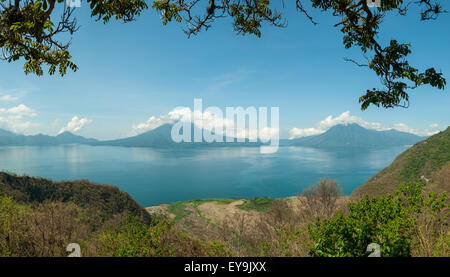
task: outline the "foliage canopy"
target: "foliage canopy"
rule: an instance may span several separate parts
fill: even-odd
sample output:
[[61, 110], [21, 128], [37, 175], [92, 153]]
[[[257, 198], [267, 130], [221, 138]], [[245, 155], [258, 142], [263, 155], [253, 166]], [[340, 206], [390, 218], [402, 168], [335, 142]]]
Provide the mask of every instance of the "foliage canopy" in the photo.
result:
[[[331, 218], [324, 220], [318, 219], [315, 224], [311, 225], [309, 232], [315, 243], [309, 253], [313, 256], [340, 257], [368, 257], [367, 246], [372, 243], [380, 244], [381, 256], [385, 257], [392, 256], [411, 256], [415, 236], [419, 237], [418, 241], [422, 240], [423, 226], [430, 226], [435, 225], [436, 230], [426, 230], [434, 234], [444, 226], [448, 226], [448, 212], [447, 195], [444, 193], [440, 195], [434, 192], [427, 194], [423, 194], [423, 185], [420, 183], [403, 185], [394, 195], [389, 194], [383, 197], [375, 198], [365, 197], [358, 202], [348, 204], [348, 213], [338, 212]], [[448, 238], [448, 233], [443, 236]]]
[[[374, 71], [381, 81], [383, 88], [379, 89], [375, 88], [369, 89], [359, 99], [362, 111], [367, 109], [371, 104], [388, 108], [409, 106], [409, 95], [406, 91], [426, 84], [441, 89], [445, 87], [446, 81], [442, 74], [432, 67], [422, 71], [409, 64], [407, 57], [411, 52], [411, 45], [393, 39], [385, 46], [380, 42], [378, 36], [383, 18], [389, 13], [396, 13], [400, 15], [406, 15], [413, 5], [421, 7], [420, 20], [424, 21], [437, 19], [439, 15], [446, 12], [438, 0], [383, 0], [378, 8], [370, 8], [367, 0], [295, 0], [295, 8], [314, 24], [317, 24], [305, 7], [305, 3], [309, 2], [313, 8], [324, 12], [329, 11], [340, 20], [333, 26], [338, 27], [343, 34], [343, 43], [346, 48], [359, 47], [366, 61], [361, 63], [351, 59], [345, 59], [361, 67], [366, 67]], [[43, 66], [48, 66], [48, 74], [54, 74], [58, 70], [59, 75], [65, 75], [68, 68], [74, 71], [78, 69], [69, 52], [70, 40], [62, 42], [56, 38], [63, 33], [73, 34], [78, 29], [76, 20], [73, 16], [74, 8], [67, 6], [66, 0], [0, 0], [0, 46], [3, 52], [2, 58], [10, 63], [25, 58], [24, 68], [25, 74], [32, 73], [43, 76]], [[86, 0], [91, 10], [91, 16], [106, 23], [112, 18], [124, 23], [132, 21], [150, 6], [159, 12], [164, 25], [172, 21], [186, 23], [185, 33], [189, 36], [198, 34], [201, 30], [208, 30], [216, 19], [227, 17], [232, 18], [234, 31], [243, 35], [248, 34], [261, 37], [261, 28], [264, 23], [278, 27], [286, 27], [286, 22], [281, 12], [276, 9], [278, 4], [267, 0], [254, 0], [250, 1], [236, 0], [148, 0]], [[60, 19], [56, 19], [56, 13], [60, 13]], [[282, 0], [281, 10], [285, 6]]]

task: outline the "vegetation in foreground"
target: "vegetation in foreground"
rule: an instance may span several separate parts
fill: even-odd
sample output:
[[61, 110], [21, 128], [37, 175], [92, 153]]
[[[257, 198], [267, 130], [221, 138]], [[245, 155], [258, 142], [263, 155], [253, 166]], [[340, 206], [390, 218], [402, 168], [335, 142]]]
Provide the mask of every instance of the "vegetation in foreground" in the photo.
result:
[[[162, 214], [153, 214], [150, 222], [146, 223], [136, 215], [129, 212], [115, 213], [110, 211], [101, 221], [99, 207], [77, 204], [74, 198], [64, 202], [59, 199], [54, 201], [49, 199], [39, 202], [18, 201], [4, 192], [0, 197], [0, 256], [66, 256], [66, 246], [70, 243], [80, 243], [82, 256], [329, 256], [368, 256], [367, 245], [371, 243], [379, 243], [382, 256], [450, 256], [450, 233], [448, 215], [449, 207], [446, 194], [424, 193], [422, 184], [407, 183], [394, 193], [375, 198], [366, 197], [356, 202], [342, 201], [340, 188], [336, 181], [324, 179], [317, 184], [305, 190], [302, 195], [290, 201], [257, 199], [243, 201], [227, 200], [193, 200], [189, 204], [174, 206], [184, 210], [193, 205], [199, 207], [212, 201], [219, 205], [235, 205], [244, 213], [234, 214], [219, 221], [205, 220], [206, 224], [192, 232], [183, 230], [179, 223], [190, 217], [174, 220]], [[198, 209], [189, 213], [203, 219], [209, 218]]]
[[96, 218], [97, 223], [102, 223], [112, 218], [121, 214], [128, 214], [132, 216], [136, 216], [141, 222], [149, 224], [151, 219], [150, 216], [141, 205], [125, 192], [120, 190], [116, 187], [111, 185], [98, 184], [83, 180], [55, 182], [48, 179], [25, 176], [21, 176], [0, 172], [0, 191], [3, 191], [5, 195], [12, 197], [16, 202], [27, 204], [33, 204], [53, 202], [72, 203], [89, 212], [91, 217]]

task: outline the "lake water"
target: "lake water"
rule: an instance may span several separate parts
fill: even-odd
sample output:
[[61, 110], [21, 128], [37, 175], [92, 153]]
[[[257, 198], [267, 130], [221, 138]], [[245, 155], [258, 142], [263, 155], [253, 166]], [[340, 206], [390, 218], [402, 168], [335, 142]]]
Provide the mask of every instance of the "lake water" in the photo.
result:
[[282, 146], [276, 154], [260, 154], [259, 147], [241, 147], [159, 150], [148, 148], [132, 148], [78, 145], [66, 145], [64, 146], [40, 147], [30, 146], [0, 147], [0, 170], [20, 174], [26, 174], [30, 176], [40, 176], [57, 180], [89, 179], [91, 181], [116, 185], [127, 192], [143, 206], [200, 198], [283, 197], [296, 195], [306, 187], [317, 182], [323, 177], [330, 177], [338, 180], [347, 195], [378, 171], [391, 163], [398, 154], [404, 151], [408, 147], [400, 147], [381, 149], [346, 149], [322, 150], [299, 147]]

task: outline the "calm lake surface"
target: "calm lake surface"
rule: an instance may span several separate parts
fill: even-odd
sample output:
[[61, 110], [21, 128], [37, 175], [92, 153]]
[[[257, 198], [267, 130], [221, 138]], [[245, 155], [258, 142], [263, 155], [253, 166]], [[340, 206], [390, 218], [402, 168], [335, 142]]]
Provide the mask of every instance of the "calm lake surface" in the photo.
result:
[[161, 149], [76, 145], [47, 147], [27, 146], [0, 147], [0, 170], [20, 174], [26, 174], [30, 176], [40, 176], [57, 180], [89, 179], [94, 182], [112, 184], [127, 192], [143, 206], [200, 198], [281, 197], [297, 195], [304, 188], [315, 183], [323, 177], [330, 177], [338, 180], [347, 195], [378, 171], [391, 163], [397, 155], [408, 148], [400, 147], [381, 149], [342, 149], [322, 150], [299, 147], [282, 146], [276, 154], [260, 154], [258, 147], [241, 147], [159, 150]]

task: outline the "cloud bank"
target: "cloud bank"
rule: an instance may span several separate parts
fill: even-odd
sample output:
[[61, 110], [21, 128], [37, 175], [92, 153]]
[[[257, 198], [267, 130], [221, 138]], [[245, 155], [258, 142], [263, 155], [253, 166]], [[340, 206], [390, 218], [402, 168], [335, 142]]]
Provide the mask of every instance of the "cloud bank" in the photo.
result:
[[70, 132], [74, 133], [77, 132], [83, 128], [87, 125], [93, 122], [92, 121], [92, 120], [85, 118], [79, 118], [78, 116], [74, 116], [70, 122], [57, 133], [60, 134], [67, 131]]
[[14, 107], [8, 108], [0, 108], [0, 128], [6, 129], [12, 131], [16, 133], [21, 133], [30, 127], [38, 125], [37, 123], [33, 123], [27, 120], [27, 118], [31, 118], [37, 115], [36, 111], [23, 104], [18, 104], [20, 105]]
[[186, 107], [178, 107], [166, 114], [159, 117], [152, 116], [146, 121], [142, 123], [137, 124], [133, 124], [132, 128], [133, 135], [135, 135], [149, 131], [157, 128], [163, 125], [168, 124], [172, 124], [181, 119], [186, 118], [192, 114], [191, 110]]
[[350, 111], [347, 111], [336, 117], [330, 115], [323, 120], [320, 121], [315, 127], [309, 128], [292, 128], [289, 132], [289, 139], [293, 139], [302, 137], [321, 134], [325, 132], [330, 128], [336, 125], [342, 124], [345, 125], [355, 123], [365, 128], [379, 131], [390, 130], [392, 129], [404, 132], [406, 132], [421, 136], [429, 136], [435, 134], [439, 132], [439, 124], [431, 124], [428, 128], [424, 129], [418, 129], [412, 128], [403, 123], [398, 123], [391, 126], [385, 126], [380, 123], [374, 122], [370, 122], [366, 121], [359, 117], [350, 115]]
[[152, 116], [146, 121], [132, 126], [132, 135], [140, 134], [157, 128], [165, 124], [173, 124], [178, 121], [192, 121], [195, 125], [194, 118], [202, 118], [203, 129], [222, 135], [225, 135], [225, 130], [234, 127], [234, 131], [235, 135], [232, 137], [241, 138], [257, 139], [259, 134], [259, 138], [266, 140], [280, 131], [276, 128], [266, 127], [260, 130], [256, 129], [245, 128], [240, 130], [237, 130], [235, 122], [222, 116], [218, 116], [216, 113], [208, 111], [208, 109], [202, 112], [200, 111], [193, 111], [187, 107], [178, 107], [170, 111], [167, 115], [163, 115], [158, 117]]

